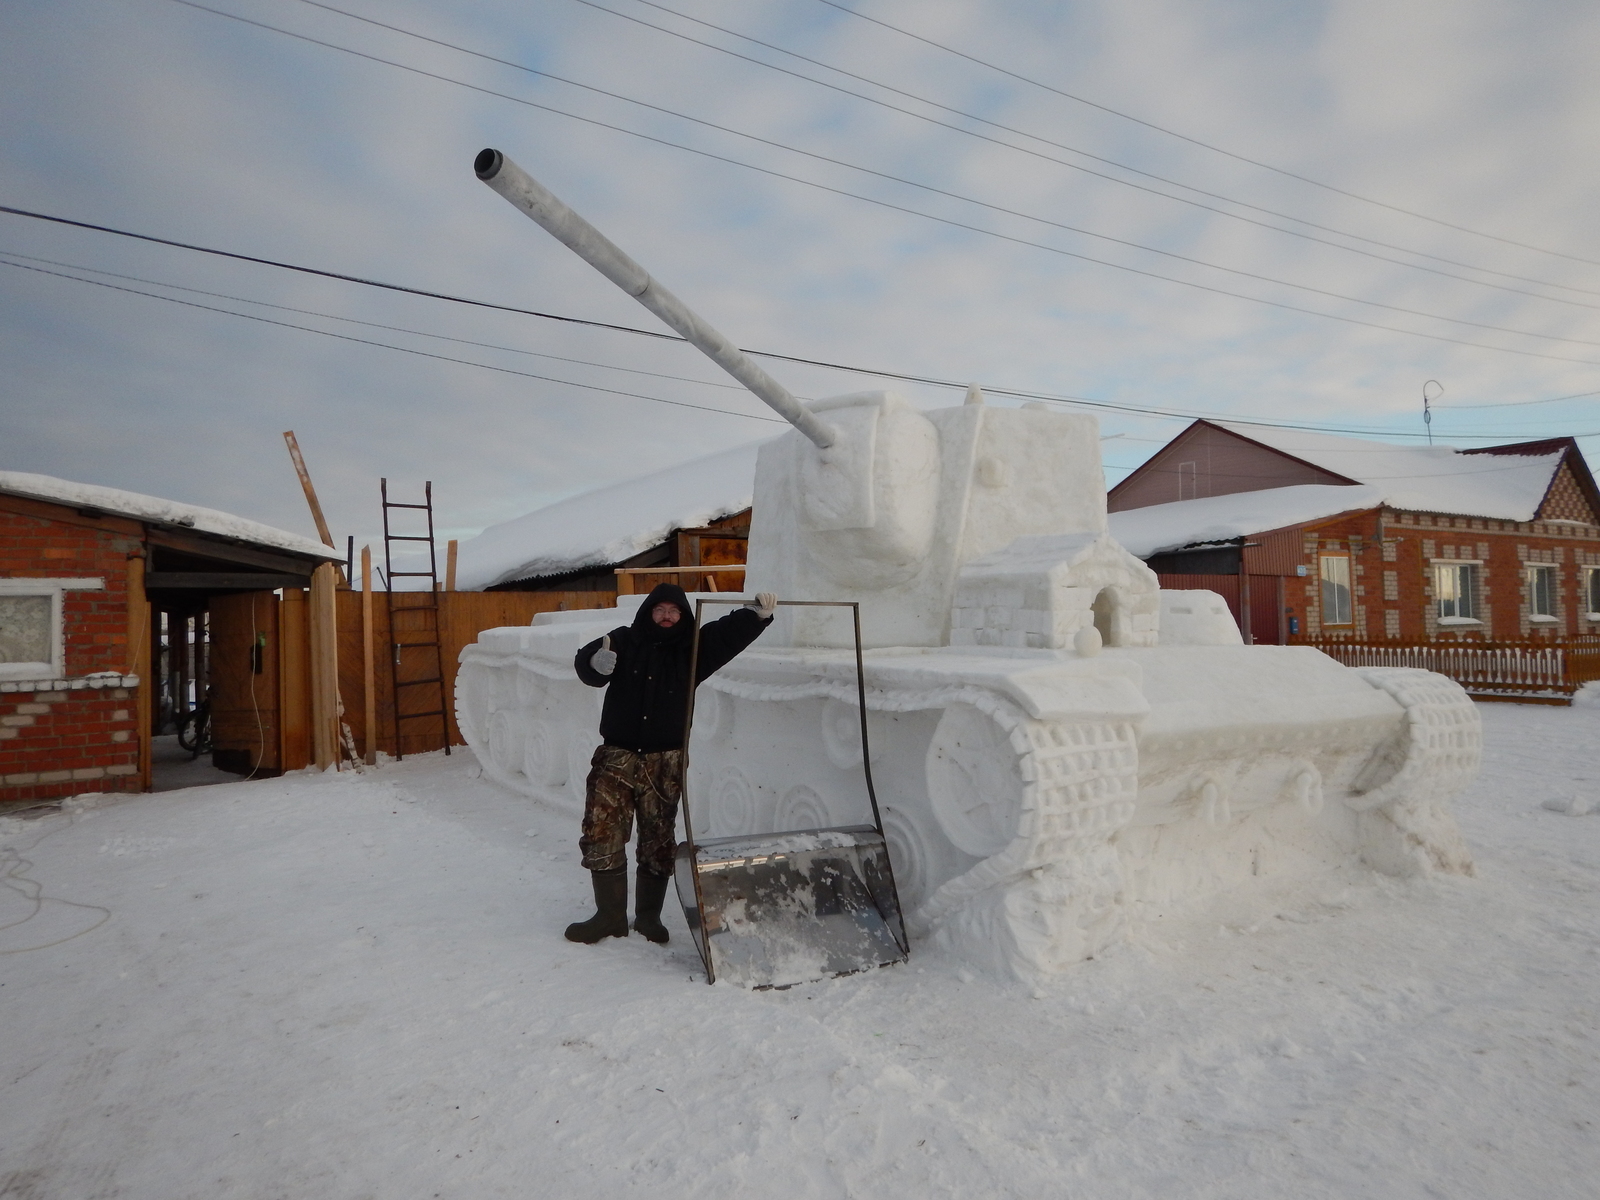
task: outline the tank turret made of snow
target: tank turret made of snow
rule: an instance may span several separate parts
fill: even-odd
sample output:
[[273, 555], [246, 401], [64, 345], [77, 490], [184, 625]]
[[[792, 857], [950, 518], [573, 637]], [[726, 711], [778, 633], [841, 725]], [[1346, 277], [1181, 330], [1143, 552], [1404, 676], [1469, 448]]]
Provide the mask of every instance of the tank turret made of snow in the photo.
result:
[[[911, 930], [995, 970], [1024, 977], [1061, 969], [1116, 940], [1131, 921], [1153, 918], [1234, 886], [1313, 877], [1356, 861], [1392, 873], [1471, 872], [1471, 860], [1447, 804], [1478, 770], [1481, 728], [1472, 702], [1452, 680], [1422, 670], [1346, 668], [1311, 647], [1245, 646], [1221, 598], [1212, 592], [1162, 591], [1153, 572], [1109, 536], [1096, 420], [1039, 406], [995, 408], [974, 387], [960, 406], [923, 412], [891, 392], [863, 393], [801, 406], [809, 420], [759, 451], [746, 587], [792, 600], [857, 600], [863, 632], [869, 741], [890, 859]], [[846, 825], [865, 818], [854, 656], [848, 620], [827, 609], [782, 609], [774, 628], [699, 688], [687, 792], [697, 836]], [[491, 779], [578, 812], [602, 695], [575, 679], [571, 663], [578, 647], [630, 619], [641, 597], [621, 597], [615, 610], [544, 614], [527, 627], [487, 630], [462, 651], [455, 698], [459, 725]]]

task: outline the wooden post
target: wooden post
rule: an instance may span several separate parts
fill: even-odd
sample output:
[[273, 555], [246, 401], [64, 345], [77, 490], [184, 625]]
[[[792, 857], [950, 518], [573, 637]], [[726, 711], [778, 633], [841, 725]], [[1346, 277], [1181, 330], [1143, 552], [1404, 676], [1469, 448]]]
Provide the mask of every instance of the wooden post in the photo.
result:
[[447, 542], [447, 556], [445, 590], [449, 592], [456, 592], [457, 557], [458, 553], [458, 540], [452, 539]]
[[[375, 660], [375, 639], [372, 580], [372, 553], [369, 545], [363, 547], [361, 559], [362, 573], [362, 629], [365, 745], [364, 760], [367, 765], [376, 765], [378, 743]], [[453, 572], [455, 543], [451, 542], [450, 564]]]
[[312, 573], [310, 614], [312, 743], [313, 761], [320, 770], [338, 761], [338, 708], [336, 586], [335, 567], [330, 563], [322, 563]]
[[128, 643], [129, 653], [127, 673], [136, 676], [139, 682], [134, 693], [134, 708], [137, 724], [138, 750], [138, 775], [141, 790], [148, 791], [153, 788], [153, 708], [152, 695], [156, 682], [151, 677], [152, 658], [151, 653], [152, 614], [144, 586], [146, 560], [141, 556], [127, 559], [126, 601], [128, 618]]

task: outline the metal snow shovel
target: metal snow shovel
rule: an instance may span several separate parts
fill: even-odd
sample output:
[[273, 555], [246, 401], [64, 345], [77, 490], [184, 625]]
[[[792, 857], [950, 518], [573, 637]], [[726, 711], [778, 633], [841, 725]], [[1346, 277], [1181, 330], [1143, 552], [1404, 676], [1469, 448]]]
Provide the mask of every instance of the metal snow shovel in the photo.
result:
[[[689, 928], [705, 966], [708, 984], [722, 978], [756, 988], [783, 987], [908, 960], [909, 949], [871, 772], [859, 613], [856, 602], [778, 601], [782, 605], [850, 608], [853, 616], [864, 777], [875, 823], [697, 840], [693, 834], [687, 786], [689, 734], [692, 730], [696, 688], [692, 678], [686, 712], [683, 810], [687, 840], [677, 848], [676, 885]], [[746, 600], [698, 600], [690, 662], [697, 665], [702, 612], [706, 604], [740, 605]]]

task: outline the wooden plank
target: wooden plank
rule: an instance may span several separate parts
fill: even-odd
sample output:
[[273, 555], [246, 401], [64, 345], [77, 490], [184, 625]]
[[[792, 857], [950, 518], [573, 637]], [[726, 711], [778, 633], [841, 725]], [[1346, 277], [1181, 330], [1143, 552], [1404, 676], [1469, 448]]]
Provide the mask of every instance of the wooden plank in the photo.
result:
[[280, 613], [279, 628], [280, 764], [285, 771], [302, 769], [312, 762], [310, 696], [310, 658], [309, 615], [306, 591], [299, 589], [284, 590]]
[[131, 557], [127, 560], [128, 672], [139, 678], [135, 701], [138, 743], [138, 774], [141, 790], [148, 791], [153, 787], [153, 698], [156, 681], [151, 678], [152, 655], [151, 626], [152, 615], [144, 586], [145, 558]]
[[308, 585], [310, 576], [305, 574], [233, 573], [205, 572], [180, 572], [163, 571], [146, 573], [145, 586], [147, 590], [182, 589], [213, 591], [228, 590], [274, 590], [280, 588], [302, 588]]
[[176, 550], [196, 556], [263, 568], [267, 570], [293, 574], [305, 574], [320, 561], [307, 554], [300, 554], [290, 551], [273, 551], [240, 544], [221, 535], [209, 535], [202, 533], [179, 533], [172, 530], [151, 528], [146, 535], [149, 544]]
[[458, 552], [458, 542], [455, 538], [447, 541], [447, 554], [446, 577], [444, 589], [449, 592], [456, 592], [456, 583]]
[[[377, 763], [376, 719], [376, 683], [374, 611], [372, 584], [372, 558], [370, 544], [362, 549], [362, 650], [363, 682], [362, 737], [360, 743], [364, 749], [364, 762], [369, 766]], [[450, 563], [453, 589], [454, 555], [456, 542], [452, 541]]]
[[339, 760], [339, 705], [336, 596], [337, 581], [333, 564], [323, 564], [314, 570], [310, 594], [311, 693], [311, 733], [313, 760], [318, 769], [325, 769]]
[[310, 509], [321, 540], [324, 544], [332, 548], [334, 543], [293, 430], [285, 431], [283, 435]]

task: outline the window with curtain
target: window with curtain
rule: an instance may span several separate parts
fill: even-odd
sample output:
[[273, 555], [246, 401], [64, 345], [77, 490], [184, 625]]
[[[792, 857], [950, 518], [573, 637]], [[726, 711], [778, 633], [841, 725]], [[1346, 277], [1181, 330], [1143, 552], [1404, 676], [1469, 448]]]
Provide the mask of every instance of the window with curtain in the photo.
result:
[[1600, 614], [1600, 568], [1591, 567], [1586, 570], [1584, 582], [1584, 600], [1589, 614]]
[[1477, 620], [1477, 565], [1466, 563], [1441, 563], [1434, 566], [1435, 594], [1439, 619], [1444, 620]]
[[1351, 576], [1350, 560], [1348, 555], [1323, 555], [1320, 559], [1320, 567], [1323, 626], [1347, 626], [1353, 623]]
[[1532, 565], [1527, 568], [1527, 581], [1529, 612], [1530, 616], [1549, 617], [1556, 617], [1555, 598], [1556, 579], [1554, 566], [1542, 565]]

